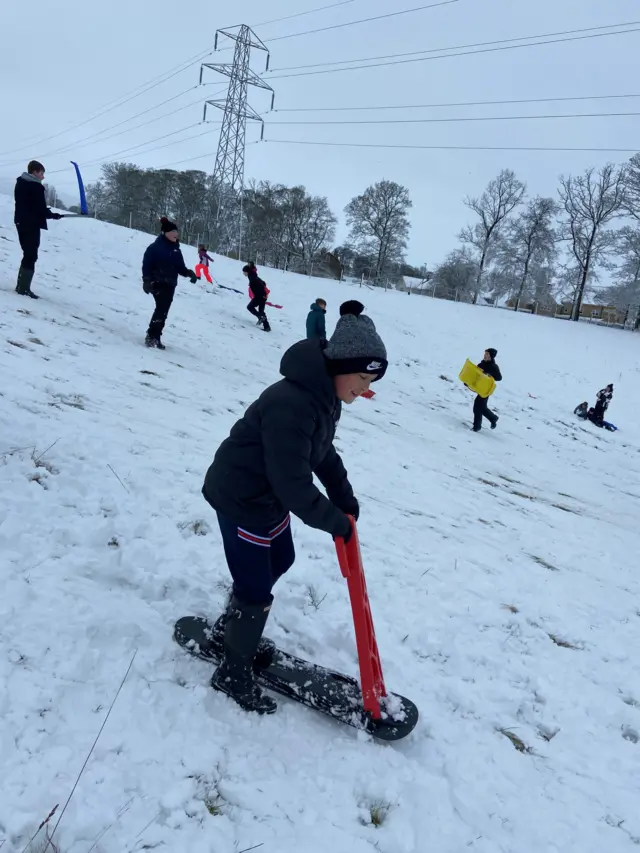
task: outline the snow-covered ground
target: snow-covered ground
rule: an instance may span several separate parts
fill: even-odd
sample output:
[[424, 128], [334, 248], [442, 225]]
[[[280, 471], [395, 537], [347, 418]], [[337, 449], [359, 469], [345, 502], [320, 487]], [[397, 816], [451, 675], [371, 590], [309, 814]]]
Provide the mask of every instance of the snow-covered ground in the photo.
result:
[[[640, 545], [640, 337], [628, 333], [262, 270], [281, 311], [271, 309], [272, 335], [256, 329], [240, 294], [182, 280], [165, 334], [166, 352], [145, 349], [142, 341], [153, 303], [141, 289], [140, 261], [148, 236], [93, 221], [62, 220], [45, 233], [34, 288], [43, 297], [36, 303], [13, 293], [19, 258], [9, 198], [0, 198], [0, 843], [18, 852], [54, 805], [65, 802], [136, 649], [136, 660], [54, 838], [62, 853], [116, 853], [145, 849], [195, 853], [327, 853], [463, 853], [597, 853], [637, 849], [640, 839], [640, 610], [638, 564]], [[172, 623], [186, 613], [217, 615], [229, 580], [215, 520], [199, 491], [216, 446], [256, 393], [277, 378], [281, 352], [302, 335], [308, 306], [319, 295], [329, 300], [328, 328], [332, 330], [343, 298], [361, 297], [388, 346], [391, 366], [375, 397], [345, 409], [337, 441], [363, 506], [359, 530], [387, 685], [417, 702], [422, 718], [413, 735], [394, 745], [381, 744], [282, 699], [277, 716], [257, 720], [208, 687], [210, 667], [185, 655], [172, 641]], [[347, 592], [330, 537], [294, 523], [298, 562], [279, 586], [267, 633], [286, 649], [356, 675], [357, 663]], [[471, 396], [455, 378], [466, 356], [478, 360], [487, 346], [495, 346], [505, 379], [492, 400], [501, 417], [498, 431], [470, 432]], [[610, 419], [621, 428], [614, 435], [576, 421], [571, 411], [608, 382], [616, 383]], [[238, 263], [218, 258], [212, 270], [219, 283], [245, 290]]]

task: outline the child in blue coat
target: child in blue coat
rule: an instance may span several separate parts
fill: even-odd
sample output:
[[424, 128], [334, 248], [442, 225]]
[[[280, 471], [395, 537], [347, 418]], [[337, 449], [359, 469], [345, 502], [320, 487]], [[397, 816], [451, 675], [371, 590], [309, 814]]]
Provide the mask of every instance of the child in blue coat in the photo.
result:
[[320, 339], [326, 339], [326, 326], [325, 319], [327, 302], [323, 299], [319, 297], [310, 307], [310, 311], [307, 317], [306, 324], [306, 335], [307, 339], [319, 338]]

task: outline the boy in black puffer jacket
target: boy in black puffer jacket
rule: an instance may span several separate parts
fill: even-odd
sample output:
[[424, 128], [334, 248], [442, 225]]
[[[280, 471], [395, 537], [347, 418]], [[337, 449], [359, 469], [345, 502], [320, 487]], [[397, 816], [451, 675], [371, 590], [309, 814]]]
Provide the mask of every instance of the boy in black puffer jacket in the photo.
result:
[[[296, 515], [307, 525], [348, 540], [353, 529], [347, 515], [357, 518], [360, 510], [343, 464], [333, 444], [342, 404], [351, 404], [375, 381], [383, 377], [387, 367], [387, 352], [370, 318], [361, 314], [363, 307], [358, 301], [344, 304], [344, 312], [329, 342], [317, 339], [300, 341], [284, 353], [279, 370], [284, 378], [266, 389], [231, 430], [229, 437], [222, 442], [206, 475], [202, 494], [217, 513], [229, 570], [233, 579], [233, 592], [225, 613], [214, 624], [212, 642], [224, 644], [224, 659], [212, 678], [212, 686], [233, 698], [242, 708], [263, 714], [276, 712], [276, 703], [255, 684], [252, 663], [257, 652], [269, 654], [268, 644], [261, 640], [273, 599], [272, 587], [293, 564], [295, 557], [289, 513]], [[314, 484], [314, 473], [326, 489], [327, 497]]]

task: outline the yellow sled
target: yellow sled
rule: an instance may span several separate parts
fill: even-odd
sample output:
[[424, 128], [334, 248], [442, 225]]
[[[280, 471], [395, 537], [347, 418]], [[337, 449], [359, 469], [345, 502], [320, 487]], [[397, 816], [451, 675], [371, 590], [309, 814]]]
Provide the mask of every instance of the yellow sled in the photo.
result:
[[493, 378], [485, 373], [468, 359], [467, 359], [459, 375], [459, 379], [470, 389], [482, 397], [487, 398], [493, 394], [497, 385]]

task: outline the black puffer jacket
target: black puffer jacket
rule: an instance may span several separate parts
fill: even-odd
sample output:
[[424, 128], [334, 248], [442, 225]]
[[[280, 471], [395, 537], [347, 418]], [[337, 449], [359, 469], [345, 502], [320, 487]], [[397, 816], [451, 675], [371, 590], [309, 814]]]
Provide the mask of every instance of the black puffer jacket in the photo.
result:
[[266, 284], [258, 275], [257, 270], [248, 270], [248, 280], [255, 299], [266, 299], [267, 297], [266, 290]]
[[493, 357], [492, 360], [488, 361], [482, 360], [477, 366], [486, 374], [493, 377], [496, 382], [502, 381], [502, 375], [498, 365]]
[[159, 284], [164, 284], [176, 287], [179, 275], [185, 277], [192, 275], [191, 271], [186, 267], [179, 243], [173, 243], [161, 233], [154, 242], [146, 250], [143, 257], [142, 270], [143, 280]]
[[[293, 345], [283, 356], [280, 368], [283, 379], [267, 388], [232, 428], [229, 436], [220, 446], [206, 475], [203, 494], [213, 508], [239, 525], [254, 529], [275, 526], [289, 510], [306, 524], [336, 536], [344, 535], [349, 526], [346, 516], [338, 507], [353, 499], [353, 492], [343, 464], [333, 445], [335, 431], [341, 412], [341, 404], [336, 398], [333, 383], [326, 370], [321, 340], [306, 340]], [[314, 472], [326, 489], [329, 499], [322, 494], [312, 480]]]
[[48, 230], [47, 220], [55, 217], [52, 211], [47, 207], [44, 187], [41, 182], [25, 173], [17, 179], [14, 191], [15, 207], [14, 222], [20, 228], [35, 230]]

